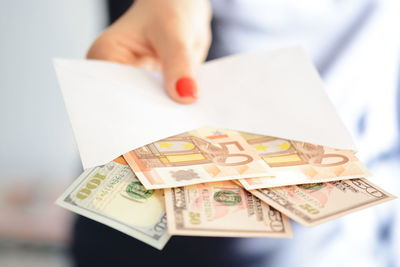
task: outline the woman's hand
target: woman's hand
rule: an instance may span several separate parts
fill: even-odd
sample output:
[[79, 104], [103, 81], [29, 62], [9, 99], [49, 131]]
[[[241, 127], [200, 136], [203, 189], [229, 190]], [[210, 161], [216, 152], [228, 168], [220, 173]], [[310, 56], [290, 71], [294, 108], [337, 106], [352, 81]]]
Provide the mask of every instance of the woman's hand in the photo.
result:
[[197, 98], [197, 88], [193, 72], [194, 66], [205, 60], [211, 41], [210, 23], [211, 19], [211, 8], [208, 0], [136, 0], [132, 6], [93, 43], [87, 54], [87, 58], [113, 61], [121, 63], [130, 64], [147, 69], [163, 71], [165, 89], [172, 99], [178, 102], [187, 104], [194, 102]]

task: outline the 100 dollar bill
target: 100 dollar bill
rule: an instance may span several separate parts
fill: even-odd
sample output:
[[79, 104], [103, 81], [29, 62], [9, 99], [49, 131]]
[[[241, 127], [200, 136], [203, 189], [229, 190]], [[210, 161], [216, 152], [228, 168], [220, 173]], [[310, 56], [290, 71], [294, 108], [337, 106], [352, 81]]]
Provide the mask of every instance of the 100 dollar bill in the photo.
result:
[[285, 214], [292, 219], [305, 226], [310, 227], [336, 218], [352, 212], [394, 199], [395, 197], [381, 189], [365, 179], [353, 179], [351, 180], [335, 181], [331, 182], [310, 184], [286, 186], [282, 187], [251, 190], [250, 192], [268, 204]]
[[261, 201], [245, 190], [231, 181], [224, 181], [220, 182], [207, 183], [169, 189], [165, 189], [165, 195], [169, 234], [177, 235], [244, 237], [291, 237], [292, 233], [289, 219], [278, 211]]
[[170, 238], [167, 231], [166, 215], [164, 209], [164, 199], [162, 190], [146, 190], [132, 172], [124, 160], [120, 157], [114, 161], [110, 162], [103, 166], [86, 170], [78, 178], [56, 201], [58, 205], [79, 214], [109, 226], [131, 236], [156, 248], [161, 250]]
[[270, 168], [261, 158], [257, 153], [255, 149], [248, 144], [240, 134], [233, 132], [226, 134], [213, 133], [208, 126], [190, 132], [167, 138], [131, 151], [123, 155], [135, 174], [147, 189], [167, 188], [183, 186], [207, 182], [211, 182], [243, 178], [268, 176]]

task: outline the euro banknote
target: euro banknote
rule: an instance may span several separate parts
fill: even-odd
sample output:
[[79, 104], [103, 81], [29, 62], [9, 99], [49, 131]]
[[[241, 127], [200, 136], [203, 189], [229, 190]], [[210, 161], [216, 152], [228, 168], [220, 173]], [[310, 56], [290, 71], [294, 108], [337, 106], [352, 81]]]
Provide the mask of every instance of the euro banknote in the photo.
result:
[[289, 219], [278, 211], [261, 201], [245, 190], [231, 181], [220, 181], [222, 182], [206, 183], [174, 188], [165, 189], [166, 208], [168, 221], [168, 230], [171, 235], [208, 236], [251, 237], [291, 237], [292, 233]]
[[271, 168], [272, 175], [265, 177], [245, 179], [240, 179], [241, 184], [248, 190], [297, 184], [314, 183], [365, 177], [370, 176], [370, 173], [364, 164], [355, 156], [354, 152], [347, 150], [340, 150], [313, 144], [265, 136], [246, 133], [241, 133], [242, 137], [256, 150], [258, 154]]
[[212, 128], [205, 127], [196, 130], [164, 139], [139, 148], [131, 151], [123, 155], [131, 168], [138, 178], [147, 189], [169, 188], [201, 183], [243, 178], [258, 177], [268, 176], [270, 171], [268, 164], [259, 156], [254, 148], [246, 142], [242, 136], [236, 132], [222, 133], [212, 131]]
[[260, 199], [278, 210], [292, 219], [305, 226], [310, 227], [339, 217], [352, 212], [394, 199], [395, 197], [381, 189], [364, 178], [358, 179], [309, 184], [295, 185], [282, 187], [251, 190], [250, 192]]
[[170, 237], [167, 230], [166, 216], [164, 208], [164, 198], [162, 190], [146, 190], [135, 176], [122, 157], [103, 166], [92, 168], [85, 171], [78, 178], [55, 202], [60, 206], [116, 229], [161, 250], [165, 245]]

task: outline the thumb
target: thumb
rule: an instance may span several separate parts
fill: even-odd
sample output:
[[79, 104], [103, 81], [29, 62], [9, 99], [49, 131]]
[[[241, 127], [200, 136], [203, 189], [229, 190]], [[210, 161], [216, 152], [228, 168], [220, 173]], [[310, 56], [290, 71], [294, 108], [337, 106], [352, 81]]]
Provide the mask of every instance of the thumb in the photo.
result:
[[194, 77], [193, 68], [194, 56], [192, 51], [186, 43], [169, 40], [166, 44], [164, 41], [157, 51], [161, 60], [164, 79], [164, 87], [171, 98], [179, 103], [188, 104], [195, 102], [197, 99], [198, 88]]

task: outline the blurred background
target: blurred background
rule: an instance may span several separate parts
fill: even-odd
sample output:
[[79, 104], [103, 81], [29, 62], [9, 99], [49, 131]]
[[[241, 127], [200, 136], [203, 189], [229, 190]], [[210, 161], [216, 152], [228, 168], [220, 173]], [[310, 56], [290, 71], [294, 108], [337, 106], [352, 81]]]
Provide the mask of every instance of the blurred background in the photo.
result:
[[[68, 244], [72, 227], [73, 215], [52, 203], [83, 170], [51, 61], [53, 57], [83, 58], [91, 43], [111, 21], [115, 19], [131, 1], [116, 1], [109, 3], [97, 0], [37, 0], [33, 1], [3, 1], [0, 5], [0, 29], [2, 34], [0, 49], [0, 266], [71, 266], [72, 262], [68, 253]], [[266, 49], [296, 44], [303, 45], [316, 65], [326, 85], [326, 89], [357, 143], [360, 157], [375, 175], [371, 180], [393, 194], [400, 196], [399, 96], [400, 84], [400, 2], [395, 0], [306, 0], [302, 1], [280, 0], [212, 0], [214, 16], [212, 25], [214, 39], [208, 59], [245, 51]], [[276, 242], [266, 249], [271, 252], [271, 266], [376, 266], [400, 266], [400, 208], [397, 200], [309, 229], [294, 224], [294, 239]], [[247, 250], [258, 249], [252, 244]]]

